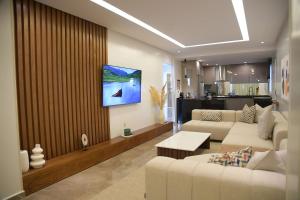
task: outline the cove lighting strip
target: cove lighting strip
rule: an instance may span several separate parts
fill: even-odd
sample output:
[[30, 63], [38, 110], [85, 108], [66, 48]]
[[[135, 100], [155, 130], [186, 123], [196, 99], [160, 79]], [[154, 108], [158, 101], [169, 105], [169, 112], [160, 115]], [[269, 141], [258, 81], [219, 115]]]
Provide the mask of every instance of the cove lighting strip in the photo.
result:
[[249, 37], [246, 20], [244, 8], [243, 4], [243, 0], [231, 0], [233, 5], [236, 17], [237, 18], [240, 29], [242, 36], [243, 40], [236, 40], [219, 42], [202, 44], [194, 45], [190, 45], [186, 46], [173, 38], [161, 32], [153, 27], [138, 19], [129, 14], [114, 6], [103, 0], [89, 0], [92, 2], [126, 19], [144, 28], [165, 39], [173, 43], [182, 48], [190, 48], [195, 47], [208, 46], [222, 44], [233, 43], [240, 42], [249, 41]]

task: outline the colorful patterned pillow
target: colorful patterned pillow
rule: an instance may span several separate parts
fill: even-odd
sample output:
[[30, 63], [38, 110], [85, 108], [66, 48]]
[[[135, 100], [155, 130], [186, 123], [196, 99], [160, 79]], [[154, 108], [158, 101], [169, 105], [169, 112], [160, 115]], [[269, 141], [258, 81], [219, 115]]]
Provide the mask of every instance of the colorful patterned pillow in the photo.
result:
[[249, 108], [247, 104], [246, 103], [243, 109], [243, 111], [240, 118], [240, 121], [243, 122], [251, 124], [255, 122], [254, 121], [256, 113], [256, 109], [255, 105], [250, 107]]
[[201, 119], [204, 121], [221, 121], [222, 119], [222, 112], [216, 111], [212, 112], [206, 111], [205, 112], [201, 112]]
[[246, 166], [250, 159], [252, 155], [252, 147], [247, 147], [245, 148], [240, 150], [236, 152], [227, 152], [220, 155], [212, 155], [208, 162], [209, 163], [213, 163], [222, 165], [227, 166], [246, 167]]

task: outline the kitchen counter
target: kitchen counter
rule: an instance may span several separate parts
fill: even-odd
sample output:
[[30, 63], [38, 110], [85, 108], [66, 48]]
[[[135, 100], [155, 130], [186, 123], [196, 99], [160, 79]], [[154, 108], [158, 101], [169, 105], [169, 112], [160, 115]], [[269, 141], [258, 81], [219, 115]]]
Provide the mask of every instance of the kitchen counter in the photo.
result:
[[190, 120], [191, 120], [191, 113], [193, 109], [204, 109], [227, 110], [242, 110], [245, 104], [246, 104], [250, 106], [257, 104], [263, 107], [265, 107], [272, 104], [272, 97], [268, 95], [256, 95], [254, 96], [236, 95], [234, 96], [212, 96], [211, 100], [206, 97], [202, 97], [198, 99], [184, 98], [177, 98], [177, 121], [180, 122], [184, 123]]
[[271, 98], [271, 96], [269, 95], [227, 95], [223, 96], [212, 96], [212, 98]]

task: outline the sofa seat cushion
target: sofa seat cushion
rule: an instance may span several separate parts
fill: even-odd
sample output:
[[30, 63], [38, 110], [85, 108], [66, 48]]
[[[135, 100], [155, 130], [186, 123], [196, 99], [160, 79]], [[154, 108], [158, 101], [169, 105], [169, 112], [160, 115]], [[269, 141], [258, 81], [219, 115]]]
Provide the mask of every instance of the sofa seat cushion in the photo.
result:
[[251, 124], [240, 122], [236, 122], [231, 129], [226, 137], [223, 141], [222, 144], [222, 149], [224, 152], [223, 146], [241, 146], [238, 148], [249, 146], [253, 147], [253, 151], [260, 150], [264, 150], [273, 149], [273, 145], [272, 140], [265, 140], [258, 137], [257, 128], [257, 124]]
[[223, 154], [217, 153], [208, 153], [210, 154], [206, 154], [191, 156], [184, 158], [186, 160], [191, 160], [196, 161], [200, 163], [208, 163], [209, 159], [213, 156], [219, 156]]
[[205, 132], [211, 133], [212, 134], [210, 138], [210, 139], [215, 140], [223, 140], [227, 134], [234, 124], [234, 122], [228, 122], [220, 121], [222, 122], [207, 121], [195, 120], [191, 120], [183, 125], [182, 130], [185, 131]]

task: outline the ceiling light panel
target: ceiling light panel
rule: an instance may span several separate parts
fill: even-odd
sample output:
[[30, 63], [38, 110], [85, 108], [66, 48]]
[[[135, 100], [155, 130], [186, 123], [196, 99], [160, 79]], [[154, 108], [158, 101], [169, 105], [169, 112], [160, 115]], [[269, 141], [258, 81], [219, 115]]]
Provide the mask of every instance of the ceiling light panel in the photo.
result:
[[182, 48], [188, 48], [205, 46], [209, 46], [221, 44], [233, 43], [240, 42], [249, 41], [249, 37], [246, 20], [244, 8], [243, 4], [243, 0], [231, 0], [235, 13], [238, 22], [242, 37], [242, 39], [236, 40], [227, 41], [223, 41], [219, 42], [202, 44], [188, 45], [187, 46], [183, 44], [155, 28], [144, 22], [125, 12], [109, 3], [103, 0], [89, 0], [92, 2], [128, 20], [142, 27], [163, 38]]

